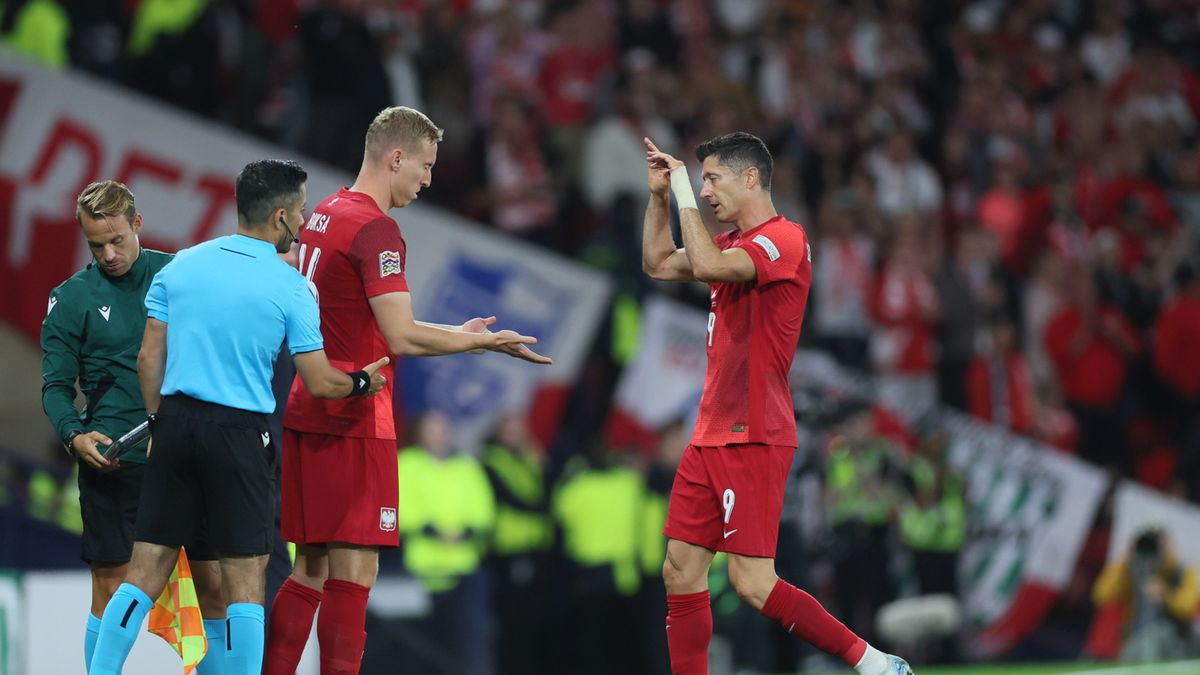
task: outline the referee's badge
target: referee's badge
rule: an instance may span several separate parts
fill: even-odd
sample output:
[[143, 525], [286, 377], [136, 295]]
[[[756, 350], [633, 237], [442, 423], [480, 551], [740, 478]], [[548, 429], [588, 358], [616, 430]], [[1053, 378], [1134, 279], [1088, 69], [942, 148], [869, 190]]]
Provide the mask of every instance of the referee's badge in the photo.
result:
[[403, 273], [403, 267], [399, 251], [382, 251], [379, 255], [379, 259], [380, 277]]
[[395, 508], [382, 507], [380, 511], [380, 530], [387, 532], [395, 531], [397, 526], [397, 514]]

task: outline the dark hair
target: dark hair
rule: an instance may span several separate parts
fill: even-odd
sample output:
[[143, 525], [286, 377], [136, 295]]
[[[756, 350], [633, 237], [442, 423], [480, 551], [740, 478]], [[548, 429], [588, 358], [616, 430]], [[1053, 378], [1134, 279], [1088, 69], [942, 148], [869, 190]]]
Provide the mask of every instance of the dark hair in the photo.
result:
[[773, 159], [764, 142], [756, 136], [745, 132], [733, 132], [712, 139], [699, 145], [695, 153], [698, 161], [703, 162], [709, 155], [715, 155], [719, 164], [728, 167], [739, 174], [752, 166], [758, 168], [762, 189], [770, 191], [773, 166]]
[[298, 195], [302, 186], [307, 178], [307, 172], [297, 163], [290, 160], [267, 159], [252, 162], [246, 165], [236, 177], [235, 188], [236, 203], [239, 219], [244, 225], [257, 226], [263, 224], [275, 209], [288, 206]]

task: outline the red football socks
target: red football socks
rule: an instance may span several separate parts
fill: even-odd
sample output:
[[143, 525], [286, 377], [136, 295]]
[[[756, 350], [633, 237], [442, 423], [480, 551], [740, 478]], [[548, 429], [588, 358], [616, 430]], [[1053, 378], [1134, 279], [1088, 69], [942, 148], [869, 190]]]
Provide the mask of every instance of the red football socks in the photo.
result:
[[314, 617], [323, 597], [321, 592], [289, 579], [283, 583], [274, 599], [270, 613], [263, 675], [293, 675], [300, 660], [310, 633]]
[[807, 593], [780, 579], [775, 585], [760, 613], [780, 623], [788, 632], [797, 635], [822, 651], [837, 656], [852, 667], [859, 663], [868, 644], [827, 612], [817, 600]]
[[713, 628], [709, 590], [696, 593], [679, 595], [667, 595], [668, 613], [666, 624], [672, 675], [708, 675], [708, 650]]
[[370, 588], [343, 580], [330, 579], [326, 581], [317, 630], [321, 653], [320, 662], [322, 675], [358, 675], [366, 639], [365, 626], [366, 609]]

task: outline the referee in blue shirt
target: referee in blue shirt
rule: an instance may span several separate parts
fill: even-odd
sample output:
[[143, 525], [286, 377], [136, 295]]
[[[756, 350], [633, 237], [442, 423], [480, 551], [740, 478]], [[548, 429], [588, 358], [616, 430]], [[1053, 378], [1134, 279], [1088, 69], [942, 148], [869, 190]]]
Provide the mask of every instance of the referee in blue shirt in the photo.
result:
[[181, 546], [193, 540], [200, 521], [207, 519], [209, 543], [219, 556], [227, 608], [226, 675], [259, 675], [264, 645], [264, 569], [272, 546], [275, 517], [274, 453], [266, 416], [276, 408], [271, 386], [273, 364], [284, 337], [304, 384], [315, 397], [328, 398], [375, 394], [385, 381], [377, 371], [389, 361], [386, 357], [352, 374], [332, 368], [324, 353], [317, 304], [304, 277], [277, 257], [288, 250], [303, 222], [306, 172], [294, 161], [266, 160], [249, 163], [236, 178], [238, 232], [182, 251], [155, 276], [145, 300], [148, 314], [138, 365], [140, 384], [154, 432], [139, 507], [130, 571], [105, 609], [90, 675], [118, 675], [148, 612], [167, 582]]

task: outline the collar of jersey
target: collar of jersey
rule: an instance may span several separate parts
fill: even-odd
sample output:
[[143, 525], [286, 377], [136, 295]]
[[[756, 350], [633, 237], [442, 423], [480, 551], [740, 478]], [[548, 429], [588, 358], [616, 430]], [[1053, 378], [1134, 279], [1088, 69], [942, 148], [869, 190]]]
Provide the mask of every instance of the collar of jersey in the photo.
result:
[[739, 235], [739, 238], [750, 236], [757, 232], [767, 225], [775, 221], [784, 219], [784, 215], [777, 215], [744, 232]]
[[258, 239], [240, 233], [236, 233], [228, 239], [229, 247], [248, 254], [254, 254], [256, 258], [259, 254], [268, 253], [272, 254], [276, 253], [275, 246], [269, 242]]

